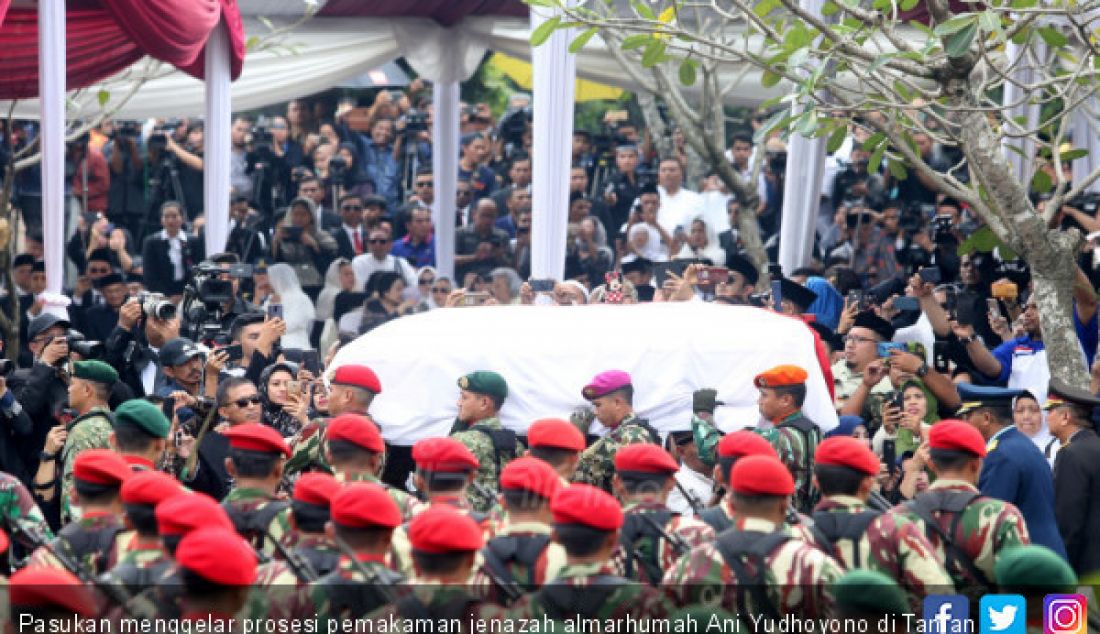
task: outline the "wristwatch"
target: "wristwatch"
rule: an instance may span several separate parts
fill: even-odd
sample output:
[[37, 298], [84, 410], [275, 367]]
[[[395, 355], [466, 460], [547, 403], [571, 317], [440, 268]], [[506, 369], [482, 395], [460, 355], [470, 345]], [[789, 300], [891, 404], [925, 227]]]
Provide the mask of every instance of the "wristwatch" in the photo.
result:
[[927, 374], [929, 370], [927, 363], [922, 361], [921, 365], [915, 370], [915, 375], [920, 378], [924, 378]]
[[48, 462], [57, 460], [59, 456], [60, 452], [50, 453], [44, 451], [40, 451], [40, 462]]
[[964, 346], [970, 344], [977, 340], [977, 335], [972, 335], [967, 337], [959, 338], [960, 344], [961, 342]]

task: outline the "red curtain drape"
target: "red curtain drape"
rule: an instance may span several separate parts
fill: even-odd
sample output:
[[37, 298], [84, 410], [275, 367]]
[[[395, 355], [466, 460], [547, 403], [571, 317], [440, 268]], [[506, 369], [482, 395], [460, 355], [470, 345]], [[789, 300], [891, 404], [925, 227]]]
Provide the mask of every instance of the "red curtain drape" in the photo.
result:
[[[205, 42], [221, 18], [225, 19], [231, 42], [233, 80], [239, 76], [243, 63], [245, 41], [242, 20], [235, 0], [99, 0], [99, 4], [86, 2], [68, 8], [66, 20], [67, 86], [70, 90], [90, 85], [124, 69], [146, 55], [165, 61], [200, 79], [204, 76]], [[10, 0], [0, 0], [0, 99], [22, 99], [36, 96], [38, 89], [38, 43], [37, 10], [32, 8], [10, 8]]]

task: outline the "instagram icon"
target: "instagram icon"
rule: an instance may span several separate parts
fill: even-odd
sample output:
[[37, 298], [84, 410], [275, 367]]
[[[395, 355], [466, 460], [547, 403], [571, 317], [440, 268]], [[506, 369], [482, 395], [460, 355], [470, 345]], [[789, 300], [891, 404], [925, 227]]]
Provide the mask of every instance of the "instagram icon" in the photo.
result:
[[1087, 623], [1086, 619], [1087, 605], [1086, 599], [1083, 595], [1069, 594], [1051, 594], [1044, 597], [1044, 634], [1087, 634]]

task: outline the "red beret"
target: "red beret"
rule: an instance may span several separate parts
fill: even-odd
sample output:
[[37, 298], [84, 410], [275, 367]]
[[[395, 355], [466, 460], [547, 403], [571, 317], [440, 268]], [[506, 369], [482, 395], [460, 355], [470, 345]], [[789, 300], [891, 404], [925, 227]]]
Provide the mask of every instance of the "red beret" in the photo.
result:
[[98, 611], [89, 589], [76, 577], [67, 571], [58, 568], [33, 566], [21, 569], [12, 574], [8, 581], [9, 604], [25, 608], [37, 608], [52, 607], [84, 617], [94, 617]]
[[203, 527], [217, 527], [234, 530], [234, 526], [223, 507], [208, 495], [196, 492], [172, 497], [158, 504], [155, 508], [155, 515], [158, 526], [158, 533], [162, 536], [181, 536]]
[[475, 470], [479, 468], [479, 462], [475, 455], [461, 442], [449, 437], [437, 437], [420, 440], [413, 446], [412, 456], [418, 468], [428, 471], [447, 473], [457, 473]]
[[370, 528], [374, 527], [395, 528], [402, 524], [403, 519], [399, 508], [387, 491], [380, 485], [367, 482], [355, 482], [341, 489], [332, 497], [330, 509], [331, 518], [334, 523], [349, 528]]
[[527, 435], [529, 448], [542, 447], [547, 447], [565, 449], [579, 452], [584, 450], [586, 446], [585, 437], [575, 426], [565, 420], [557, 419], [542, 419], [530, 424]]
[[372, 369], [363, 365], [343, 365], [337, 368], [330, 382], [335, 385], [346, 385], [365, 389], [375, 394], [380, 394], [382, 390], [379, 379]]
[[601, 489], [585, 484], [574, 484], [561, 490], [552, 502], [551, 509], [555, 523], [566, 524], [577, 524], [604, 531], [614, 531], [623, 525], [623, 512], [617, 500], [612, 496]]
[[166, 473], [152, 470], [136, 472], [122, 485], [120, 492], [121, 499], [124, 504], [143, 505], [149, 505], [154, 506], [176, 495], [185, 494], [186, 490], [180, 482]]
[[547, 499], [552, 500], [561, 487], [561, 478], [556, 470], [544, 461], [531, 457], [522, 457], [509, 462], [502, 470], [500, 477], [500, 485], [502, 489], [509, 489], [527, 491]]
[[448, 506], [432, 506], [413, 518], [409, 526], [408, 535], [412, 548], [427, 553], [437, 554], [479, 550], [484, 544], [483, 530], [470, 516], [465, 513]]
[[176, 551], [175, 558], [178, 565], [212, 583], [227, 586], [243, 586], [251, 584], [256, 578], [257, 558], [251, 546], [238, 533], [222, 528], [212, 527], [195, 530], [183, 537]]
[[986, 457], [986, 442], [979, 432], [972, 426], [962, 421], [961, 420], [942, 420], [934, 424], [930, 430], [928, 442], [931, 449], [942, 449], [962, 451], [972, 453], [979, 457]]
[[113, 451], [105, 449], [86, 449], [76, 456], [73, 466], [73, 476], [77, 479], [90, 484], [112, 487], [118, 487], [134, 473], [121, 455]]
[[880, 463], [877, 457], [864, 442], [852, 437], [838, 436], [824, 439], [815, 451], [814, 460], [816, 464], [847, 467], [871, 476], [879, 475]]
[[757, 388], [772, 388], [803, 384], [807, 381], [807, 373], [803, 368], [792, 365], [779, 365], [757, 375], [754, 380], [754, 383]]
[[269, 453], [282, 453], [289, 458], [291, 452], [282, 436], [272, 428], [258, 423], [246, 423], [231, 427], [222, 434], [229, 439], [230, 448]]
[[0, 552], [7, 551], [10, 545], [10, 541], [8, 536], [6, 532], [0, 529]]
[[774, 448], [764, 437], [747, 429], [743, 429], [724, 436], [718, 443], [717, 453], [720, 458], [740, 458], [745, 456], [762, 455], [778, 459], [778, 455]]
[[295, 481], [292, 500], [328, 508], [334, 495], [341, 490], [342, 486], [334, 477], [326, 473], [310, 472], [302, 475]]
[[378, 428], [372, 419], [366, 416], [348, 413], [337, 416], [328, 422], [325, 433], [328, 440], [339, 440], [348, 442], [375, 453], [384, 453], [385, 445]]
[[671, 474], [679, 471], [679, 466], [670, 454], [659, 446], [649, 443], [637, 443], [620, 447], [614, 457], [614, 464], [616, 471], [621, 472], [625, 471], [655, 474]]
[[748, 495], [784, 496], [794, 494], [794, 481], [787, 467], [777, 458], [759, 455], [742, 457], [733, 466], [730, 476], [730, 487], [735, 492]]

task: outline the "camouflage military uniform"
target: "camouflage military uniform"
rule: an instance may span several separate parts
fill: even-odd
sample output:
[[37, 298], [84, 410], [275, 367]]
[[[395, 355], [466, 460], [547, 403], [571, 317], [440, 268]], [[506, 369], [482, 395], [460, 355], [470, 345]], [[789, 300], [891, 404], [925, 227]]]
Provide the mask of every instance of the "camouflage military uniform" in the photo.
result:
[[[776, 423], [775, 434], [769, 437], [780, 459], [789, 469], [795, 480], [795, 493], [791, 502], [800, 513], [811, 512], [820, 494], [812, 483], [813, 458], [817, 446], [821, 441], [821, 430], [800, 411], [797, 411]], [[809, 431], [801, 431], [798, 426], [807, 427]]]
[[0, 520], [4, 529], [13, 540], [20, 543], [29, 550], [33, 545], [24, 532], [30, 532], [38, 535], [45, 539], [52, 539], [53, 535], [40, 509], [23, 483], [8, 473], [0, 472]]
[[[524, 451], [523, 445], [517, 440], [504, 451], [498, 451], [491, 434], [505, 431], [498, 418], [492, 417], [477, 422], [459, 431], [452, 433], [451, 437], [463, 443], [478, 459], [479, 467], [474, 482], [475, 486], [468, 487], [467, 496], [475, 511], [488, 512], [495, 502], [499, 489], [498, 481], [501, 469], [510, 461], [522, 455]], [[504, 434], [501, 440], [505, 441], [512, 435]]]
[[[609, 566], [617, 575], [656, 586], [665, 572], [682, 556], [694, 548], [715, 539], [715, 531], [704, 522], [694, 518], [672, 514], [664, 504], [652, 501], [627, 503], [623, 508], [625, 522], [621, 533], [624, 537], [632, 528], [638, 531], [633, 541], [633, 557], [629, 557], [622, 541], [613, 555]], [[654, 531], [651, 523], [640, 518], [644, 515], [667, 520], [660, 525], [664, 532], [677, 542], [673, 543], [667, 539], [650, 536]], [[653, 577], [649, 576], [652, 568]]]
[[[360, 565], [374, 578], [368, 579], [349, 558], [341, 557], [336, 568], [328, 574], [309, 584], [304, 591], [305, 603], [309, 613], [317, 616], [321, 623], [317, 631], [329, 631], [323, 623], [329, 619], [339, 619], [360, 618], [391, 602], [392, 597], [399, 595], [395, 586], [403, 581], [403, 577], [386, 567], [382, 560], [365, 556], [359, 556]], [[393, 594], [386, 593], [382, 586], [387, 586]]]
[[612, 478], [615, 472], [614, 463], [614, 455], [620, 447], [631, 444], [650, 442], [658, 442], [652, 436], [647, 428], [639, 423], [643, 422], [632, 413], [628, 416], [606, 436], [598, 440], [581, 453], [576, 472], [573, 477], [573, 482], [589, 484], [601, 488], [610, 493]]
[[61, 452], [62, 477], [61, 482], [61, 523], [65, 524], [73, 519], [71, 504], [74, 487], [73, 466], [77, 455], [86, 450], [95, 448], [110, 449], [109, 437], [113, 430], [109, 417], [109, 411], [104, 408], [97, 407], [71, 421], [67, 426], [68, 436]]
[[[493, 538], [494, 544], [487, 543], [480, 556], [480, 561], [488, 566], [499, 580], [511, 584], [516, 584], [518, 588], [528, 592], [543, 585], [547, 580], [556, 577], [565, 564], [566, 556], [564, 549], [557, 543], [549, 540], [552, 530], [551, 526], [536, 522], [521, 522], [517, 523], [506, 523]], [[517, 556], [506, 560], [495, 555], [502, 539], [515, 538], [520, 541], [508, 545], [515, 547], [527, 540], [531, 547], [546, 539], [545, 544], [532, 565], [524, 565]], [[476, 566], [473, 584], [476, 594], [499, 604], [506, 603], [506, 594], [480, 566]], [[495, 561], [485, 554], [485, 550], [494, 548]], [[498, 564], [502, 566], [504, 570], [497, 569]], [[521, 555], [517, 549], [516, 555]]]
[[[848, 570], [859, 568], [878, 571], [898, 581], [900, 587], [907, 595], [914, 610], [922, 604], [923, 597], [928, 594], [951, 594], [954, 590], [953, 583], [936, 551], [919, 526], [900, 514], [880, 514], [869, 522], [858, 541], [859, 562], [856, 561], [856, 547], [851, 539], [841, 538], [831, 544], [820, 544], [823, 550], [830, 553]], [[838, 495], [824, 499], [818, 506], [814, 516], [820, 518], [822, 513], [855, 516], [868, 510], [862, 501], [854, 497]], [[817, 528], [822, 528], [820, 521]]]
[[312, 471], [319, 471], [332, 474], [334, 470], [326, 461], [322, 447], [327, 419], [317, 418], [312, 420], [301, 428], [288, 442], [293, 455], [287, 461], [284, 467], [284, 478], [288, 478], [302, 472]]
[[171, 563], [162, 547], [158, 537], [144, 538], [132, 531], [121, 533], [117, 541], [118, 547], [116, 559], [117, 563], [103, 576], [105, 581], [123, 584], [132, 595], [147, 590], [164, 572]]
[[[908, 505], [900, 505], [887, 513], [899, 515], [920, 527], [935, 549], [938, 560], [945, 562], [947, 570], [959, 591], [974, 597], [993, 591], [994, 567], [998, 555], [1007, 549], [1030, 542], [1026, 524], [1020, 511], [1013, 505], [1000, 500], [979, 495], [959, 514], [948, 512], [935, 512], [938, 527], [949, 536], [954, 526], [954, 544], [961, 554], [972, 563], [973, 569], [957, 558], [950, 556], [940, 535], [935, 529], [929, 529], [916, 512]], [[917, 499], [939, 492], [952, 491], [978, 494], [978, 488], [964, 481], [940, 479], [930, 485], [928, 490], [918, 495]]]
[[[801, 618], [829, 617], [832, 612], [833, 602], [831, 586], [844, 573], [839, 565], [822, 551], [797, 539], [789, 539], [765, 554], [761, 570], [759, 558], [749, 556], [741, 558], [749, 581], [741, 581], [722, 555], [716, 542], [700, 546], [681, 559], [668, 571], [662, 582], [676, 603], [686, 606], [706, 600], [711, 607], [715, 598], [720, 596], [722, 608], [741, 615], [744, 624], [752, 631], [752, 623], [746, 618], [751, 614], [761, 615], [793, 613]], [[743, 532], [759, 540], [781, 528], [770, 522], [756, 518], [740, 518], [735, 531], [723, 532], [723, 537]], [[759, 578], [763, 584], [753, 586], [762, 590], [771, 608], [759, 604], [750, 587], [739, 586]]]
[[431, 619], [436, 622], [440, 619], [458, 619], [462, 626], [462, 631], [468, 633], [491, 631], [504, 632], [503, 622], [515, 616], [518, 612], [483, 601], [469, 594], [464, 586], [441, 585], [427, 581], [410, 579], [408, 591], [397, 595], [395, 601], [372, 612], [366, 618], [378, 622], [387, 622], [392, 614], [399, 622], [403, 619]]
[[348, 474], [344, 472], [336, 472], [334, 476], [336, 480], [344, 484], [355, 482], [366, 482], [376, 484], [383, 487], [397, 505], [401, 513], [404, 522], [408, 522], [427, 506], [415, 497], [407, 492], [389, 485], [373, 475], [365, 473]]
[[[291, 530], [289, 518], [290, 514], [289, 505], [284, 501], [279, 500], [265, 492], [257, 489], [241, 488], [234, 488], [223, 498], [222, 505], [240, 533], [252, 542], [254, 548], [271, 558], [275, 548], [271, 540], [279, 540]], [[274, 512], [272, 519], [263, 528], [268, 535], [262, 535], [258, 527], [244, 526], [256, 516]], [[279, 507], [277, 511], [273, 508], [265, 511], [266, 507], [273, 504]]]
[[[698, 519], [705, 521], [717, 534], [736, 526], [737, 518], [731, 506], [728, 498], [724, 498], [718, 505], [705, 509]], [[813, 522], [812, 518], [789, 509], [788, 513], [782, 528], [788, 534], [793, 538], [811, 544], [816, 544], [816, 537], [813, 530]]]
[[[408, 536], [408, 523], [394, 529], [387, 564], [389, 568], [400, 573], [406, 577], [412, 577], [415, 573], [412, 555], [412, 548]], [[467, 497], [461, 496], [440, 495], [433, 498], [428, 504], [424, 504], [422, 510], [435, 505], [448, 505], [465, 512], [473, 518], [484, 531], [484, 538], [486, 542], [493, 537], [494, 527], [488, 515], [472, 510]]]
[[673, 611], [673, 607], [661, 592], [648, 586], [630, 582], [617, 576], [607, 563], [565, 565], [557, 576], [531, 597], [528, 607], [530, 618], [548, 617], [555, 620], [579, 617], [586, 619], [613, 619], [621, 621], [630, 616], [635, 618], [664, 619]]
[[[53, 547], [73, 560], [85, 570], [95, 575], [99, 575], [113, 567], [118, 549], [118, 538], [125, 530], [119, 518], [104, 512], [86, 513], [82, 518], [71, 523], [64, 527], [53, 541]], [[60, 562], [44, 547], [40, 547], [31, 554], [29, 565], [63, 568]]]

